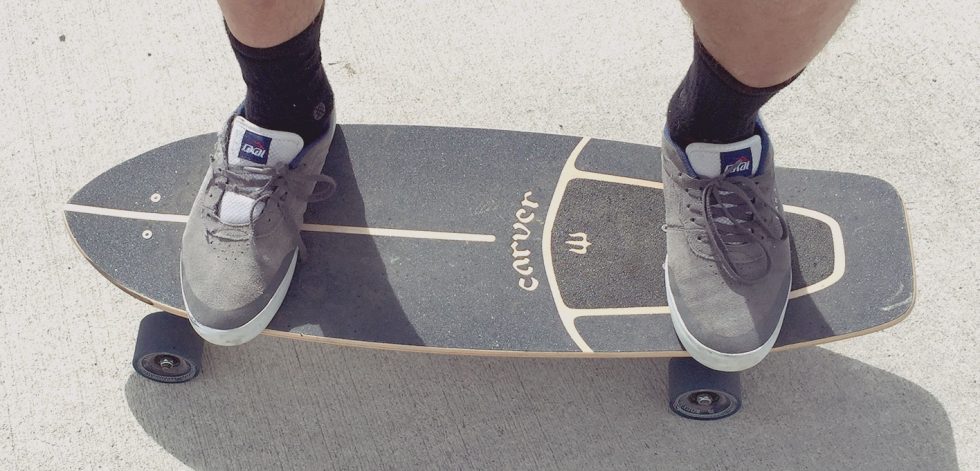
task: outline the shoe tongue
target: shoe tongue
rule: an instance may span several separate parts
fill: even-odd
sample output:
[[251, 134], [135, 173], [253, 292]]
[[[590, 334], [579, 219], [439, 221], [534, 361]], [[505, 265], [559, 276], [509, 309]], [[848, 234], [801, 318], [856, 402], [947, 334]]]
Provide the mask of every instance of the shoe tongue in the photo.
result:
[[229, 133], [228, 150], [228, 163], [232, 166], [250, 165], [269, 166], [280, 164], [288, 164], [299, 154], [304, 144], [303, 139], [295, 133], [265, 129], [248, 121], [243, 116], [236, 116], [232, 123]]
[[[288, 164], [297, 156], [304, 146], [303, 138], [293, 133], [266, 129], [252, 123], [240, 116], [235, 116], [228, 134], [229, 138], [227, 150], [229, 166], [273, 166], [279, 164]], [[246, 224], [259, 215], [264, 208], [264, 202], [259, 202], [247, 196], [230, 191], [226, 191], [219, 202], [218, 217], [224, 224]]]
[[691, 143], [685, 149], [690, 166], [698, 176], [712, 178], [724, 174], [727, 169], [731, 169], [730, 175], [734, 175], [751, 177], [755, 175], [759, 168], [761, 159], [761, 138], [757, 134], [745, 140], [729, 144]]

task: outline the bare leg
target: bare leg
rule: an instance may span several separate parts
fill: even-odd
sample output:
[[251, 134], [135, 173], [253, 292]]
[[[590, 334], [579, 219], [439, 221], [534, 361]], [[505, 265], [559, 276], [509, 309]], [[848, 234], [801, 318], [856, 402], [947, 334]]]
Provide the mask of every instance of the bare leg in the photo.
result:
[[716, 143], [730, 143], [743, 140], [755, 134], [759, 109], [772, 97], [791, 82], [824, 46], [842, 22], [854, 0], [734, 0], [730, 1], [682, 0], [692, 19], [696, 36], [694, 60], [668, 106], [668, 132], [675, 142], [683, 148], [693, 142]]
[[323, 5], [324, 0], [217, 0], [229, 29], [236, 39], [248, 46], [255, 48], [267, 48], [280, 44], [293, 37], [309, 26]]
[[724, 1], [702, 0], [680, 0], [692, 19], [695, 31], [707, 50], [731, 75], [747, 86], [759, 88], [772, 86], [784, 82], [802, 70], [826, 44], [842, 22], [854, 0], [742, 0]]

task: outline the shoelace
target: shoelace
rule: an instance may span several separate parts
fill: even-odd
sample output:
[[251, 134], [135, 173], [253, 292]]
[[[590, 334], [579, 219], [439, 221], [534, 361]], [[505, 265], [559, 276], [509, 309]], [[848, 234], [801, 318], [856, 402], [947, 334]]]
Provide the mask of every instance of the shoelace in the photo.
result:
[[[772, 254], [768, 244], [764, 242], [766, 236], [783, 241], [788, 237], [788, 228], [784, 218], [780, 214], [762, 195], [757, 188], [757, 184], [750, 178], [742, 176], [732, 176], [727, 172], [722, 175], [706, 181], [694, 180], [687, 184], [681, 183], [686, 191], [697, 185], [701, 191], [702, 206], [700, 209], [705, 221], [705, 230], [708, 240], [727, 275], [736, 281], [751, 282], [768, 275], [772, 265]], [[766, 268], [758, 276], [748, 276], [738, 272], [731, 257], [730, 245], [757, 244], [764, 252], [766, 259]], [[780, 235], [774, 234], [772, 222], [778, 222], [780, 229]], [[727, 219], [731, 224], [719, 222], [721, 218]]]
[[[214, 184], [223, 191], [230, 191], [250, 198], [256, 201], [252, 208], [249, 229], [254, 225], [255, 217], [254, 211], [260, 202], [265, 202], [271, 199], [292, 197], [298, 200], [304, 199], [298, 195], [299, 185], [313, 181], [317, 183], [327, 183], [328, 187], [313, 191], [310, 196], [305, 198], [306, 202], [318, 202], [328, 199], [337, 190], [337, 183], [332, 177], [325, 175], [304, 175], [292, 170], [285, 163], [272, 166], [251, 166], [214, 168]], [[207, 229], [210, 236], [233, 241], [246, 240], [251, 237], [251, 231], [238, 230], [230, 232]], [[213, 220], [222, 224], [215, 208], [207, 210], [207, 215]], [[299, 230], [292, 218], [285, 217], [286, 223], [291, 225], [291, 229]], [[301, 241], [300, 248], [302, 254], [306, 250]]]

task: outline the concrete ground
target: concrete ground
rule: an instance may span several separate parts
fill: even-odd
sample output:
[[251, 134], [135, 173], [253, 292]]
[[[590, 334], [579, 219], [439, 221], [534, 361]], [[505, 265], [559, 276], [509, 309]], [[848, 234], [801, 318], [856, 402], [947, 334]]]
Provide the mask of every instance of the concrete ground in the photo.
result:
[[[62, 204], [97, 174], [141, 152], [188, 136], [213, 131], [244, 93], [214, 2], [139, 1], [29, 2], [1, 0], [0, 7], [0, 118], [3, 186], [0, 261], [0, 469], [713, 469], [980, 469], [977, 254], [980, 109], [977, 98], [980, 8], [974, 0], [862, 2], [809, 70], [765, 109], [781, 165], [867, 173], [893, 182], [907, 203], [916, 258], [919, 297], [910, 319], [886, 331], [837, 344], [774, 355], [744, 376], [746, 407], [725, 422], [699, 423], [678, 419], [665, 408], [665, 361], [522, 360], [445, 357], [338, 348], [262, 337], [240, 348], [207, 348], [203, 376], [188, 385], [162, 386], [133, 375], [129, 363], [138, 321], [150, 309], [100, 278], [71, 245], [62, 222]], [[324, 61], [338, 96], [341, 123], [399, 123], [515, 129], [659, 144], [666, 103], [691, 58], [689, 25], [674, 2], [517, 2], [371, 2], [330, 0], [324, 27]]]

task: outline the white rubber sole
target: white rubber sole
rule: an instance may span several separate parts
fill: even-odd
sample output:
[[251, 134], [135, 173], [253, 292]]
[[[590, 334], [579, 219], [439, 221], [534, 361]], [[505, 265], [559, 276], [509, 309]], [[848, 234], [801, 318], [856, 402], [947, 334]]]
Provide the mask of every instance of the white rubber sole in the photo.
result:
[[681, 343], [687, 351], [696, 361], [709, 368], [720, 371], [733, 372], [741, 371], [751, 368], [763, 360], [773, 348], [780, 332], [789, 298], [789, 290], [786, 294], [786, 301], [782, 309], [775, 331], [763, 345], [751, 351], [740, 353], [727, 353], [714, 350], [704, 345], [693, 336], [687, 328], [675, 307], [675, 301], [670, 289], [669, 275], [666, 259], [664, 263], [665, 285], [672, 324]]
[[[192, 312], [188, 309], [189, 320], [194, 330], [205, 340], [213, 344], [223, 346], [234, 346], [243, 344], [257, 337], [269, 324], [281, 306], [292, 280], [297, 262], [298, 256], [298, 249], [296, 249], [289, 267], [283, 280], [277, 288], [269, 302], [252, 320], [237, 328], [225, 330], [212, 328], [199, 324], [194, 317]], [[185, 306], [188, 304], [185, 297]]]

